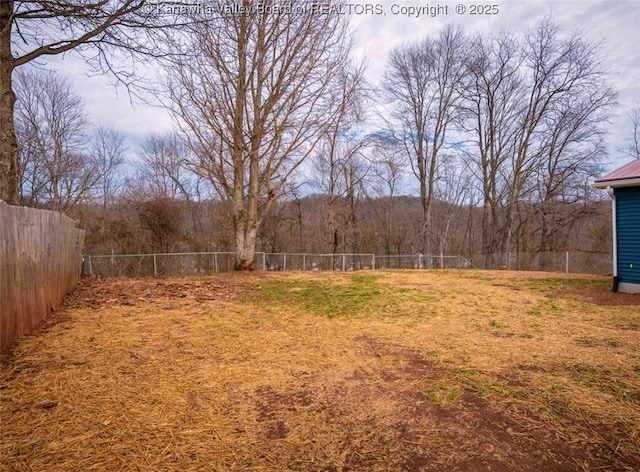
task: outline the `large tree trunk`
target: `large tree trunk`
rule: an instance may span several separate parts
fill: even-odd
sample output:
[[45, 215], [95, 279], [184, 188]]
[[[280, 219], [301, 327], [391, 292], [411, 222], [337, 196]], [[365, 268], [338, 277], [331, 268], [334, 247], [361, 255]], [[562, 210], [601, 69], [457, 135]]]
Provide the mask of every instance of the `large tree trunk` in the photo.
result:
[[12, 75], [14, 63], [11, 51], [11, 31], [13, 8], [13, 0], [1, 0], [0, 5], [0, 199], [12, 204], [17, 204], [19, 199], [19, 175], [18, 144], [15, 132], [14, 121], [14, 108], [16, 97], [12, 89]]
[[251, 270], [255, 269], [255, 262], [254, 260], [257, 235], [259, 225], [255, 224], [251, 224], [247, 225], [242, 225], [243, 227], [237, 231], [235, 237], [236, 243], [235, 270]]
[[[259, 175], [258, 158], [250, 159], [248, 191], [245, 197], [243, 190], [244, 178], [242, 166], [236, 165], [236, 182], [241, 183], [234, 188], [233, 208], [236, 249], [235, 270], [251, 270], [255, 269], [254, 257], [255, 253], [258, 231], [262, 223], [262, 219], [268, 212], [273, 199], [264, 202], [259, 210]], [[237, 162], [243, 162], [240, 157]]]
[[260, 224], [256, 211], [246, 207], [241, 189], [236, 188], [234, 198], [232, 203], [233, 207], [233, 211], [232, 209], [235, 243], [235, 259], [234, 270], [252, 270], [255, 268], [254, 257], [258, 231]]

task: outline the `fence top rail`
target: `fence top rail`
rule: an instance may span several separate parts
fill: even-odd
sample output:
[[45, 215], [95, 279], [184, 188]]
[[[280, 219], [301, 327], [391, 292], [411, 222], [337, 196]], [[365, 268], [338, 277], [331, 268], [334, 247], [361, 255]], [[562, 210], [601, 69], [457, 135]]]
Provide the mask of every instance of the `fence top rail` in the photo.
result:
[[[141, 257], [164, 256], [176, 256], [199, 255], [235, 255], [235, 252], [186, 252], [184, 253], [152, 253], [130, 254], [120, 254], [106, 255], [102, 254], [98, 255], [91, 254], [83, 255], [83, 257], [100, 258], [108, 258], [131, 257]], [[261, 254], [260, 252], [255, 254]]]
[[[184, 252], [182, 253], [149, 253], [127, 254], [86, 254], [82, 257], [101, 258], [134, 257], [168, 256], [206, 255], [235, 255], [235, 252]], [[291, 256], [302, 256], [325, 257], [361, 256], [372, 257], [370, 256], [382, 257], [371, 253], [340, 253], [332, 254], [328, 253], [324, 254], [310, 253], [275, 253], [255, 252], [255, 256], [280, 256], [284, 255]]]
[[[355, 256], [366, 256], [370, 257], [373, 256], [378, 257], [371, 253], [334, 253], [336, 254], [328, 253], [323, 254], [313, 253], [264, 253], [268, 256], [277, 255], [286, 255], [301, 256], [324, 257], [332, 257]], [[261, 254], [260, 252], [255, 254]]]
[[458, 258], [464, 256], [458, 255], [449, 255], [427, 254], [409, 254], [389, 255], [386, 254], [382, 255], [375, 255], [376, 258], [387, 258], [410, 257], [420, 257], [427, 258], [431, 257], [436, 258]]
[[[419, 254], [401, 254], [395, 255], [383, 254], [381, 255], [370, 253], [278, 253], [255, 252], [255, 256], [284, 256], [282, 255], [293, 256], [324, 257], [351, 257], [355, 256], [360, 257], [391, 258], [408, 258], [421, 257], [426, 258], [430, 257], [439, 258], [459, 258], [464, 256], [455, 255]], [[170, 253], [148, 253], [126, 254], [86, 254], [82, 257], [99, 258], [143, 257], [164, 256], [185, 256], [208, 255], [235, 255], [234, 252], [219, 252], [192, 252]]]

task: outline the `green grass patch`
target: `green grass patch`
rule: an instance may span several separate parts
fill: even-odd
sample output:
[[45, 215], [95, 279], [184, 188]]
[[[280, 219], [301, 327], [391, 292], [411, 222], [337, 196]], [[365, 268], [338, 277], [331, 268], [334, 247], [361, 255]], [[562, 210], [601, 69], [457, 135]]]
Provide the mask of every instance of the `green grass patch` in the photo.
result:
[[424, 384], [426, 397], [433, 403], [439, 405], [453, 405], [458, 404], [464, 392], [464, 388], [453, 380], [445, 378], [439, 379], [431, 379]]
[[365, 315], [374, 309], [379, 309], [388, 306], [394, 294], [393, 290], [378, 283], [377, 277], [369, 275], [359, 275], [343, 279], [325, 278], [286, 279], [265, 281], [261, 282], [259, 290], [243, 294], [244, 301], [266, 306], [273, 304], [301, 310], [331, 318], [338, 317], [351, 317]]
[[491, 319], [489, 322], [489, 326], [493, 327], [494, 328], [503, 328], [507, 327], [507, 325], [503, 323], [496, 321], [498, 320]]

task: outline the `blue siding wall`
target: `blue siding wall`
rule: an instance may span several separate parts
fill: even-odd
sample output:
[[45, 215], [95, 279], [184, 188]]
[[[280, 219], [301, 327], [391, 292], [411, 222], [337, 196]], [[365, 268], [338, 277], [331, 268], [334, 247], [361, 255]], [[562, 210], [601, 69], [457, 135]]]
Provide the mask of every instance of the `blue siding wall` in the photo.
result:
[[615, 189], [616, 207], [617, 253], [617, 260], [618, 274], [620, 282], [640, 284], [640, 187], [625, 187]]

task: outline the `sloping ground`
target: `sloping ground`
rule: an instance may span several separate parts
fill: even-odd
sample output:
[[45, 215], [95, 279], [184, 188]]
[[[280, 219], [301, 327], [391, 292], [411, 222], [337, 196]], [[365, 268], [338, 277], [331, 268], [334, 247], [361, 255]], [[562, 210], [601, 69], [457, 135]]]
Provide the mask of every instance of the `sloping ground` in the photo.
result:
[[0, 370], [0, 470], [195, 471], [205, 470], [394, 471], [556, 471], [579, 470], [627, 471], [640, 470], [640, 296], [608, 294], [608, 279], [553, 274], [470, 271], [410, 271], [345, 274], [232, 274], [203, 278], [165, 279], [86, 279], [43, 330], [18, 342]]

